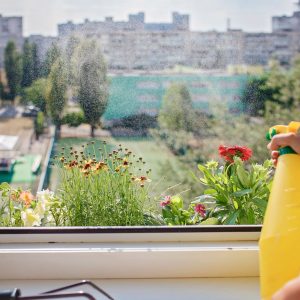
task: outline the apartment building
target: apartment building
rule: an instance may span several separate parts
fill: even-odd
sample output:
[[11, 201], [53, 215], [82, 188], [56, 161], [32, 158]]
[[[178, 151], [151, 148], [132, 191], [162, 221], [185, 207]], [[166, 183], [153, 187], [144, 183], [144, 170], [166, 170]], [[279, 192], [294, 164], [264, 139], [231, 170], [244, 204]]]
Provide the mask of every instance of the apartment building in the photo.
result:
[[0, 16], [0, 68], [3, 68], [4, 64], [4, 51], [6, 46], [9, 41], [14, 41], [16, 45], [19, 50], [22, 48], [23, 42], [23, 26], [22, 17], [5, 17], [1, 15]]

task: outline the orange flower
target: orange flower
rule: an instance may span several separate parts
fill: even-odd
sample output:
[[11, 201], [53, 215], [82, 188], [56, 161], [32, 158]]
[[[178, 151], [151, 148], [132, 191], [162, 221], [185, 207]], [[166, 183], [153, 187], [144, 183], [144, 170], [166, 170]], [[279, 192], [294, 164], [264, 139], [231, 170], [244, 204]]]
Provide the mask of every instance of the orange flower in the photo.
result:
[[74, 160], [65, 165], [65, 168], [70, 169], [71, 169], [79, 164], [78, 163], [78, 162]]
[[135, 181], [138, 181], [143, 188], [145, 183], [146, 182], [151, 182], [151, 180], [145, 176], [142, 176], [135, 178]]
[[108, 167], [106, 163], [102, 161], [101, 161], [97, 163], [94, 168], [94, 171], [102, 170], [107, 171], [108, 169]]
[[91, 160], [87, 161], [86, 161], [83, 167], [84, 170], [87, 170], [91, 168], [93, 163], [93, 161]]
[[22, 191], [19, 197], [25, 204], [27, 206], [29, 206], [34, 198], [34, 196], [28, 191]]

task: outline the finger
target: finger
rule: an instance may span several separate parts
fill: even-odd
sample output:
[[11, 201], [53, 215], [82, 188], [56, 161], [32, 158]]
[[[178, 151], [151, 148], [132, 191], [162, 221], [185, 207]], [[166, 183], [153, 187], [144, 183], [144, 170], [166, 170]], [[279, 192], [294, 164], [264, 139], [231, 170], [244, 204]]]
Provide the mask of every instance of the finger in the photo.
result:
[[271, 156], [271, 158], [276, 160], [276, 158], [277, 160], [279, 156], [279, 152], [277, 151], [272, 151]]
[[295, 278], [297, 279], [294, 279], [289, 282], [272, 297], [272, 300], [299, 300], [300, 298], [300, 278]]
[[283, 134], [279, 134], [274, 136], [271, 141], [267, 146], [269, 150], [274, 151], [274, 150], [278, 150], [278, 148], [287, 146], [291, 145], [292, 139], [294, 138], [295, 134], [293, 133], [287, 133]]
[[278, 160], [276, 159], [272, 159], [272, 162], [275, 167], [277, 166], [277, 164]]

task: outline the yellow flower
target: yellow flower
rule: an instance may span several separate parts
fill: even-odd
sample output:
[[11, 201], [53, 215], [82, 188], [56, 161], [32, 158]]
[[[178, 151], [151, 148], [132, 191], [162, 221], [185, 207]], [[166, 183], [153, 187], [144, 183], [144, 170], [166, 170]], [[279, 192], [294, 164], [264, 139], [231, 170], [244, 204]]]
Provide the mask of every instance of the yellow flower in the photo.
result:
[[24, 224], [24, 226], [28, 227], [35, 226], [40, 226], [41, 224], [41, 217], [32, 210], [34, 209], [28, 208], [26, 210], [21, 212], [21, 218]]

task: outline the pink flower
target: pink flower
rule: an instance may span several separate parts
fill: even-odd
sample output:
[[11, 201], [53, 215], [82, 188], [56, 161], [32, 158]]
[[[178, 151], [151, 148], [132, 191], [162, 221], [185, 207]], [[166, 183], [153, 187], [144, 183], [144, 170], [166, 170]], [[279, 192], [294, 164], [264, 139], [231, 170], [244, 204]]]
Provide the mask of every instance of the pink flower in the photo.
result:
[[171, 196], [165, 196], [164, 201], [161, 201], [160, 206], [163, 207], [167, 206], [171, 204]]
[[206, 214], [206, 210], [204, 205], [202, 204], [196, 204], [194, 208], [195, 213], [196, 213], [200, 215], [204, 218]]

